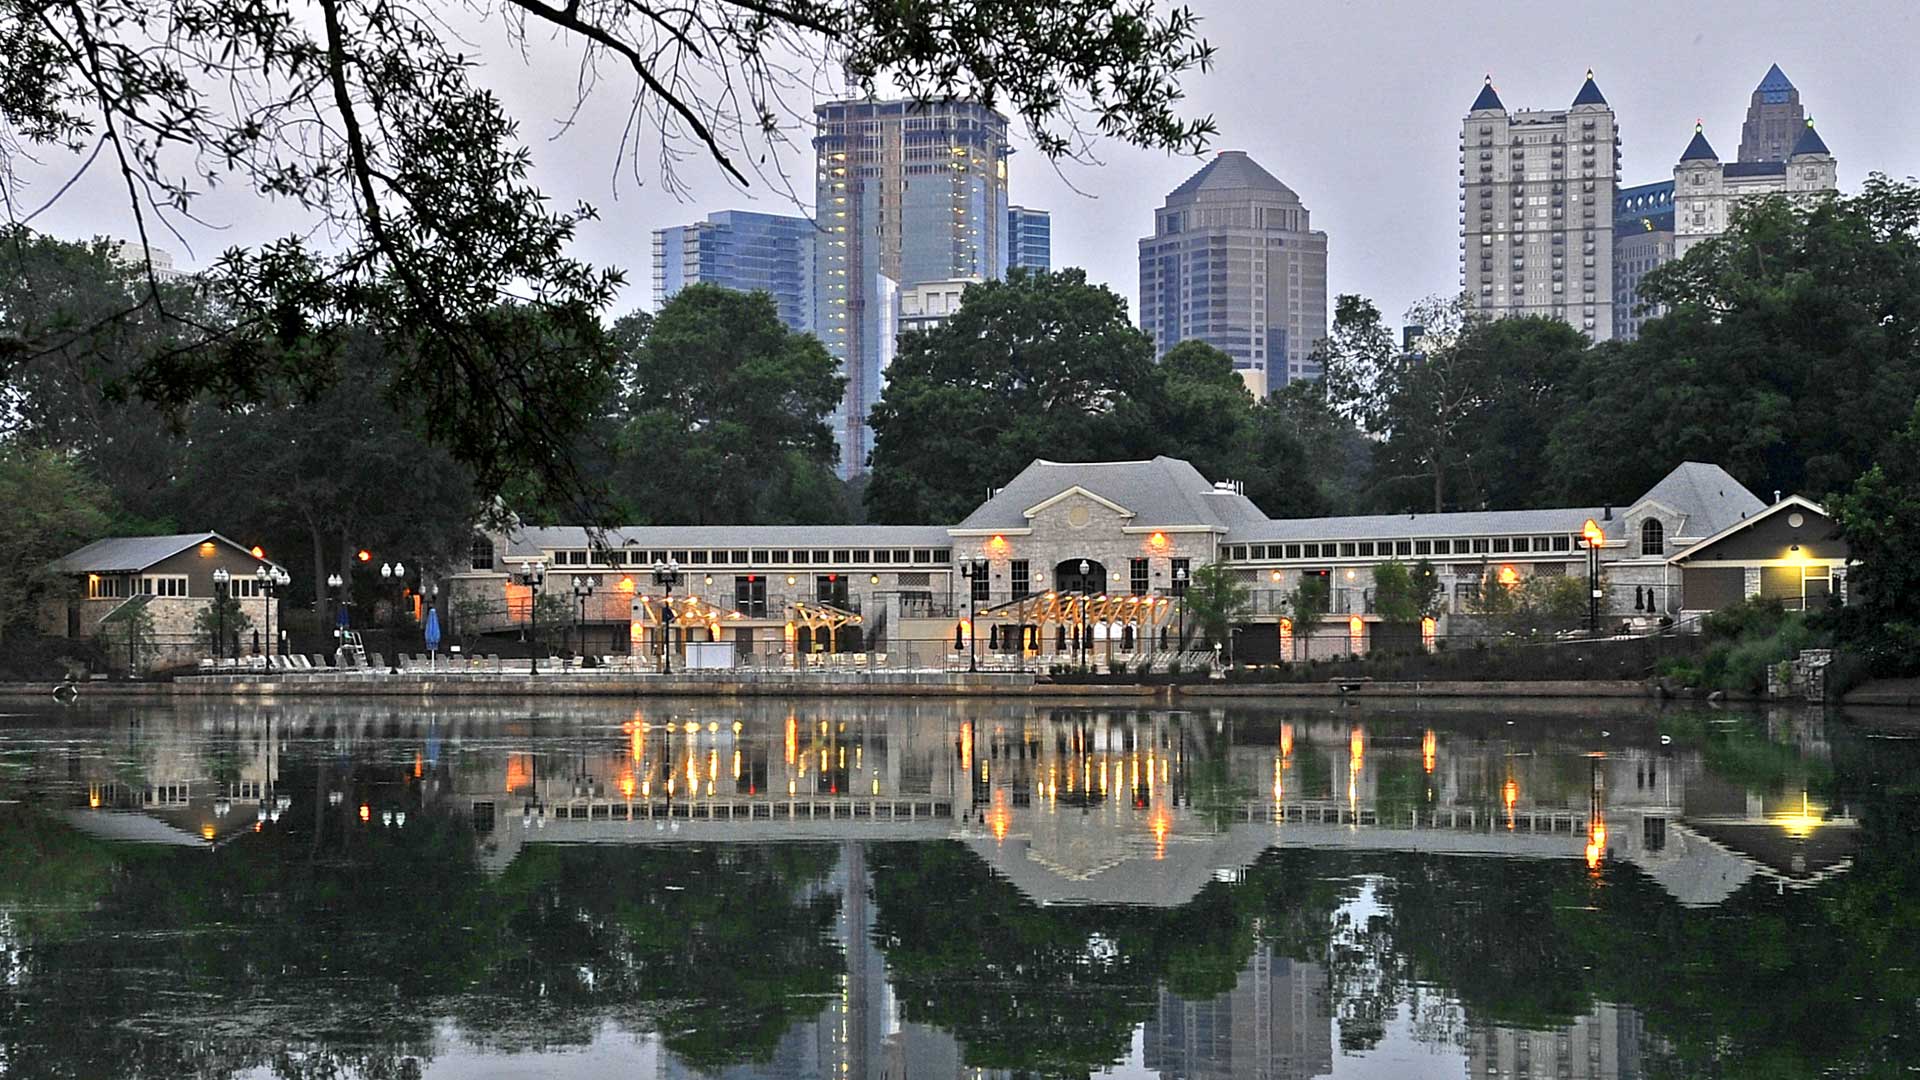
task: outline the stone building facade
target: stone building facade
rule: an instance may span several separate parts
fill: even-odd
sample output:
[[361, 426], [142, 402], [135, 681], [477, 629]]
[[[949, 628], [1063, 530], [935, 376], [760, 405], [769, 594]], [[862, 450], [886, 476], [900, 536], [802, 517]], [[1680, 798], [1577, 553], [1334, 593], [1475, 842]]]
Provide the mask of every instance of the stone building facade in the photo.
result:
[[251, 627], [240, 635], [229, 634], [228, 652], [253, 650], [252, 631], [265, 635], [270, 622], [276, 635], [282, 623], [279, 598], [267, 595], [255, 573], [262, 568], [278, 569], [256, 549], [247, 548], [215, 532], [112, 538], [95, 541], [50, 563], [49, 569], [68, 583], [62, 593], [42, 603], [38, 626], [45, 635], [78, 639], [99, 638], [124, 655], [125, 621], [139, 612], [151, 623], [152, 645], [136, 647], [135, 666], [168, 666], [213, 654], [213, 642], [196, 631], [196, 620], [213, 602], [217, 592], [215, 572], [224, 570], [231, 580], [224, 586]]

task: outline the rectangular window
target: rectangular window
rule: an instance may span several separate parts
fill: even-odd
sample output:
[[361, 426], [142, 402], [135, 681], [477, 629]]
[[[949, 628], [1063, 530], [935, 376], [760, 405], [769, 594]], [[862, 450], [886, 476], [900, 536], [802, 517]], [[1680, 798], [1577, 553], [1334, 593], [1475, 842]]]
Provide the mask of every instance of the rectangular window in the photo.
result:
[[1412, 542], [1408, 540], [1395, 541], [1395, 554], [1399, 556], [1406, 556], [1412, 554]]
[[975, 603], [986, 603], [991, 597], [991, 588], [990, 565], [984, 561], [974, 564], [974, 575], [970, 578], [971, 596]]
[[1342, 557], [1356, 557], [1357, 545], [1353, 542], [1346, 542], [1339, 545], [1339, 555]]
[[766, 562], [771, 565], [782, 565], [789, 564], [791, 560], [790, 552], [786, 550], [770, 550], [769, 557]]
[[1297, 559], [1301, 557], [1301, 545], [1297, 544], [1289, 544], [1285, 546], [1285, 557], [1289, 559]]
[[767, 565], [769, 561], [769, 550], [752, 550], [750, 561], [752, 565]]
[[846, 576], [837, 574], [816, 575], [816, 598], [818, 602], [844, 608], [848, 607], [848, 580]]
[[1507, 538], [1492, 538], [1492, 553], [1504, 554], [1509, 551], [1510, 544]]
[[841, 549], [832, 552], [832, 563], [836, 565], [845, 565], [851, 562], [851, 550]]
[[1526, 537], [1516, 537], [1512, 539], [1512, 550], [1517, 553], [1527, 553], [1530, 549], [1530, 540]]
[[1429, 540], [1417, 540], [1413, 542], [1413, 553], [1416, 555], [1429, 555], [1433, 553], [1433, 543]]
[[1317, 559], [1320, 555], [1320, 545], [1316, 543], [1304, 544], [1304, 557], [1310, 559]]
[[1238, 561], [1247, 559], [1247, 548], [1242, 545], [1229, 546], [1228, 555], [1228, 559]]
[[1177, 596], [1184, 596], [1186, 592], [1190, 573], [1190, 560], [1185, 558], [1171, 559], [1172, 584], [1173, 594]]
[[936, 549], [933, 553], [933, 561], [937, 564], [950, 564], [952, 560], [952, 556], [951, 549]]
[[896, 564], [906, 564], [911, 562], [911, 552], [906, 549], [894, 549], [893, 552], [892, 562]]
[[494, 549], [491, 539], [483, 535], [475, 535], [470, 545], [470, 569], [480, 571], [491, 571], [494, 567]]
[[853, 553], [853, 562], [857, 564], [868, 564], [873, 562], [872, 553], [870, 550], [855, 550]]
[[690, 563], [689, 552], [685, 550], [678, 550], [671, 553], [671, 561], [679, 562], [684, 565]]
[[1009, 565], [1011, 596], [1015, 599], [1022, 599], [1030, 594], [1030, 569], [1028, 560], [1012, 560]]
[[766, 579], [758, 575], [745, 575], [734, 577], [734, 607], [743, 615], [750, 618], [766, 618], [767, 612]]
[[1374, 557], [1375, 547], [1374, 542], [1360, 542], [1358, 545], [1358, 555], [1362, 557]]
[[1145, 558], [1133, 558], [1130, 563], [1130, 570], [1129, 581], [1131, 593], [1135, 595], [1146, 595], [1150, 589], [1150, 561]]
[[746, 565], [749, 561], [749, 553], [745, 550], [736, 550], [729, 553], [729, 560], [732, 565]]
[[1489, 552], [1489, 541], [1484, 538], [1477, 538], [1472, 541], [1472, 552], [1478, 554], [1484, 554]]
[[1554, 551], [1564, 552], [1572, 550], [1572, 537], [1564, 535], [1554, 536], [1552, 546]]
[[710, 562], [710, 553], [706, 550], [694, 550], [690, 552], [691, 557], [690, 562], [697, 565], [706, 564]]
[[881, 564], [887, 564], [891, 562], [891, 558], [892, 552], [888, 549], [879, 549], [874, 552], [874, 562]]
[[917, 564], [924, 564], [932, 562], [932, 552], [928, 549], [915, 549], [913, 552], [913, 561]]
[[234, 599], [251, 599], [261, 596], [260, 585], [259, 581], [251, 575], [235, 575], [228, 584], [228, 595]]
[[161, 597], [184, 597], [188, 595], [185, 576], [166, 575], [145, 577], [141, 579], [141, 592], [145, 595]]

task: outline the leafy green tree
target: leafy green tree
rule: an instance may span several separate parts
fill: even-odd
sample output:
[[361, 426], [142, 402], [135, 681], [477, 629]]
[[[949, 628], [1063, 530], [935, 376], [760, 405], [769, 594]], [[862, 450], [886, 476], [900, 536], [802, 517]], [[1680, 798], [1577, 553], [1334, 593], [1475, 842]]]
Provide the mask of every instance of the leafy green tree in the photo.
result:
[[1366, 500], [1376, 443], [1330, 407], [1327, 389], [1321, 380], [1295, 380], [1255, 405], [1252, 465], [1246, 475], [1248, 496], [1273, 517], [1357, 514], [1370, 508]]
[[1229, 641], [1233, 626], [1248, 608], [1251, 590], [1239, 577], [1238, 573], [1221, 563], [1210, 562], [1195, 568], [1187, 587], [1184, 602], [1192, 620], [1207, 644], [1216, 647], [1224, 647]]
[[64, 454], [0, 442], [0, 639], [33, 632], [42, 602], [63, 598], [71, 583], [47, 570], [48, 562], [101, 536], [107, 522], [107, 493]]
[[[285, 0], [81, 0], [9, 20], [0, 85], [10, 137], [0, 149], [0, 172], [20, 178], [40, 147], [100, 153], [119, 170], [142, 242], [167, 230], [207, 188], [236, 182], [306, 211], [310, 219], [289, 236], [254, 249], [231, 248], [204, 278], [220, 299], [222, 320], [197, 326], [166, 299], [155, 271], [144, 265], [143, 310], [194, 329], [191, 342], [148, 353], [131, 378], [143, 396], [169, 408], [206, 396], [229, 406], [256, 405], [329, 380], [347, 335], [361, 330], [400, 344], [377, 387], [471, 472], [489, 496], [523, 479], [535, 494], [572, 495], [587, 486], [567, 452], [598, 409], [612, 362], [599, 322], [623, 278], [568, 254], [592, 207], [555, 207], [534, 183], [523, 133], [482, 77], [499, 67], [475, 60], [473, 28], [409, 5], [323, 0], [311, 8]], [[631, 79], [632, 130], [616, 156], [658, 144], [666, 183], [679, 187], [673, 166], [693, 150], [737, 182], [785, 180], [763, 164], [809, 123], [814, 97], [894, 93], [920, 100], [979, 99], [1015, 114], [1046, 158], [1083, 156], [1097, 137], [1165, 150], [1198, 151], [1215, 129], [1210, 119], [1182, 116], [1180, 79], [1210, 66], [1213, 54], [1186, 8], [1162, 11], [1148, 1], [1062, 0], [1015, 5], [939, 0], [910, 7], [818, 1], [566, 4], [511, 0], [468, 14], [506, 35], [510, 52], [544, 35], [580, 52], [582, 104], [614, 66]], [[15, 357], [59, 347], [80, 328], [16, 344]], [[326, 251], [304, 239], [318, 232], [332, 240]]]
[[840, 401], [844, 380], [836, 372], [836, 362], [814, 336], [792, 332], [781, 322], [771, 296], [698, 283], [680, 291], [656, 314], [619, 320], [611, 333], [624, 358], [625, 404], [615, 463], [615, 494], [631, 508], [630, 519], [641, 523], [824, 522], [844, 520], [844, 507], [831, 481], [836, 449], [828, 419]]
[[1438, 614], [1443, 606], [1441, 588], [1437, 573], [1429, 561], [1423, 559], [1411, 566], [1397, 560], [1377, 564], [1374, 569], [1374, 611], [1386, 621], [1400, 623], [1413, 623]]
[[1877, 464], [1865, 473], [1846, 494], [1832, 501], [1834, 519], [1855, 563], [1848, 572], [1848, 605], [1839, 616], [1844, 641], [1866, 657], [1873, 671], [1887, 676], [1920, 674], [1920, 405], [1918, 401], [1906, 428], [1888, 443]]
[[1331, 607], [1331, 582], [1325, 575], [1303, 575], [1286, 599], [1286, 606], [1294, 626], [1294, 638], [1296, 653], [1307, 645], [1320, 622]]
[[1566, 415], [1554, 431], [1549, 459], [1561, 497], [1623, 502], [1645, 491], [1678, 460], [1717, 461], [1758, 492], [1795, 491], [1817, 495], [1844, 490], [1871, 467], [1888, 439], [1905, 424], [1920, 389], [1920, 185], [1873, 175], [1857, 194], [1807, 200], [1768, 199], [1743, 203], [1726, 233], [1649, 274], [1640, 287], [1644, 299], [1669, 307], [1668, 315], [1647, 322], [1636, 344], [1597, 349], [1579, 369]]
[[870, 418], [875, 440], [865, 500], [872, 520], [895, 523], [959, 521], [979, 503], [983, 485], [1007, 480], [1034, 459], [1109, 460], [1136, 456], [1148, 442], [1152, 405], [1160, 394], [1151, 341], [1129, 320], [1124, 300], [1104, 285], [1089, 284], [1084, 270], [1036, 271], [1014, 269], [1005, 280], [968, 286], [957, 314], [931, 331], [905, 334], [888, 372], [888, 385]]
[[239, 600], [228, 594], [219, 596], [212, 602], [201, 607], [194, 617], [194, 631], [208, 642], [210, 656], [223, 657], [236, 651], [233, 644], [252, 627], [252, 620]]

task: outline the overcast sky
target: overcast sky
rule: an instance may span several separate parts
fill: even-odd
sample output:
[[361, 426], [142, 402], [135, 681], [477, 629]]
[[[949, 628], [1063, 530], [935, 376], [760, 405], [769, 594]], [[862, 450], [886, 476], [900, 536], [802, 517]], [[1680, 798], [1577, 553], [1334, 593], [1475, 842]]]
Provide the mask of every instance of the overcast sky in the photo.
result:
[[[1920, 48], [1920, 0], [1801, 1], [1703, 0], [1567, 5], [1495, 0], [1472, 3], [1365, 3], [1312, 0], [1191, 0], [1219, 54], [1216, 69], [1187, 83], [1191, 111], [1214, 114], [1220, 130], [1214, 149], [1242, 149], [1297, 191], [1330, 241], [1331, 291], [1371, 295], [1393, 320], [1416, 298], [1457, 288], [1457, 136], [1464, 112], [1490, 72], [1508, 109], [1566, 107], [1589, 67], [1620, 119], [1624, 184], [1667, 178], [1698, 117], [1721, 155], [1734, 158], [1747, 99], [1771, 62], [1781, 64], [1839, 162], [1841, 186], [1851, 191], [1872, 170], [1907, 178], [1920, 173], [1920, 90], [1913, 79]], [[792, 204], [762, 188], [742, 191], [699, 162], [683, 170], [693, 190], [678, 199], [656, 182], [636, 189], [629, 170], [616, 189], [616, 142], [625, 106], [621, 93], [605, 93], [578, 125], [556, 137], [557, 119], [572, 100], [575, 68], [566, 49], [535, 47], [531, 66], [496, 47], [482, 76], [521, 117], [538, 164], [537, 181], [561, 205], [584, 199], [599, 208], [602, 218], [584, 229], [577, 253], [629, 272], [623, 309], [650, 305], [650, 230], [732, 207], [792, 213]], [[1080, 265], [1133, 301], [1137, 292], [1136, 239], [1151, 229], [1152, 208], [1201, 162], [1107, 144], [1101, 166], [1066, 164], [1059, 175], [1035, 152], [1016, 153], [1011, 169], [1012, 201], [1053, 211], [1054, 266]], [[257, 242], [299, 227], [304, 219], [228, 185], [198, 207], [221, 231], [184, 227], [192, 252], [168, 236], [155, 239], [187, 267], [203, 266], [227, 244]], [[117, 179], [100, 166], [34, 225], [61, 236], [134, 235]], [[35, 207], [58, 186], [63, 159], [43, 154], [48, 167], [20, 202]], [[794, 161], [804, 179], [811, 163]]]

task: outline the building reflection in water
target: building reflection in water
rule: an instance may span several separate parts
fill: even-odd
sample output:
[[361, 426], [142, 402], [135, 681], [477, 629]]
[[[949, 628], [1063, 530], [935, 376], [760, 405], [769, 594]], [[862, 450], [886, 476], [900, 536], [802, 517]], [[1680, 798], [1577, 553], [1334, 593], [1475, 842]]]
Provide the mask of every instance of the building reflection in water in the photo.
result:
[[[903, 1020], [883, 950], [875, 944], [868, 842], [957, 839], [1034, 903], [1182, 907], [1214, 881], [1234, 882], [1267, 850], [1294, 847], [1573, 860], [1634, 865], [1684, 906], [1717, 905], [1751, 882], [1798, 889], [1848, 869], [1855, 826], [1847, 807], [1822, 805], [1800, 788], [1774, 796], [1709, 771], [1698, 752], [1671, 750], [1650, 737], [1583, 744], [1536, 735], [1519, 742], [1498, 718], [1447, 727], [1355, 710], [1281, 713], [892, 704], [856, 710], [824, 703], [708, 702], [540, 718], [470, 707], [361, 714], [317, 706], [155, 715], [114, 730], [122, 754], [73, 755], [49, 766], [67, 782], [62, 818], [97, 837], [215, 847], [277, 822], [283, 812], [355, 812], [368, 827], [403, 827], [409, 813], [451, 813], [469, 821], [483, 866], [501, 874], [531, 845], [834, 842], [839, 862], [823, 887], [839, 898], [835, 938], [846, 959], [835, 998], [784, 1036], [768, 1062], [723, 1070], [729, 1078], [984, 1077], [952, 1034]], [[1229, 992], [1195, 1001], [1162, 989], [1141, 1034], [1137, 1066], [1170, 1078], [1307, 1078], [1332, 1071], [1336, 1024], [1328, 969], [1278, 954], [1262, 939]], [[1644, 1033], [1634, 1010], [1599, 1004], [1564, 1028], [1543, 1031], [1484, 1025], [1456, 1030], [1470, 1076], [1637, 1077]], [[1775, 722], [1772, 742], [1816, 762], [1827, 752], [1818, 721]], [[296, 809], [280, 769], [288, 739], [302, 739], [314, 771], [300, 788], [313, 805]], [[659, 1074], [692, 1075], [671, 1053], [658, 1052]]]

